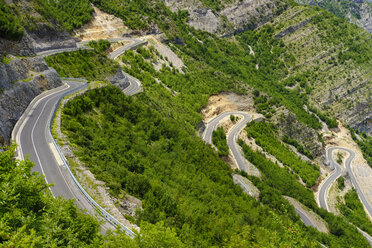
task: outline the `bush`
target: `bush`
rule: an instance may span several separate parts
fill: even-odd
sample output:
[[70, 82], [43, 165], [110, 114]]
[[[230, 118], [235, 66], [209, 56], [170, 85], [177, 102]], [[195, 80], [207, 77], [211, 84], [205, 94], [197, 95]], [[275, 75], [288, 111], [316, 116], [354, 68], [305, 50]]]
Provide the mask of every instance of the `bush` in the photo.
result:
[[219, 156], [228, 156], [229, 152], [229, 149], [227, 144], [226, 137], [224, 130], [222, 127], [218, 127], [215, 131], [213, 131], [212, 137], [212, 141], [215, 146], [217, 147]]
[[103, 40], [101, 39], [97, 41], [91, 41], [87, 44], [92, 48], [94, 49], [98, 52], [101, 53], [105, 51], [109, 48], [110, 48], [111, 44], [109, 41]]

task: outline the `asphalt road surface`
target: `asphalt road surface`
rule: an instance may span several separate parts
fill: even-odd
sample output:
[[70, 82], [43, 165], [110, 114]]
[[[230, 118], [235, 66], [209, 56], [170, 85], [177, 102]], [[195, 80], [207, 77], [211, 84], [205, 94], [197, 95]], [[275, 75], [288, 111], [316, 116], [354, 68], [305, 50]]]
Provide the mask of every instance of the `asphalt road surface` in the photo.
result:
[[121, 55], [126, 51], [128, 50], [137, 48], [139, 46], [147, 43], [147, 41], [143, 40], [133, 40], [133, 42], [132, 43], [121, 47], [112, 52], [108, 55], [109, 58], [114, 59], [115, 59]]
[[78, 206], [84, 209], [89, 209], [90, 204], [85, 202], [79, 190], [76, 191], [73, 187], [72, 181], [64, 167], [62, 160], [57, 155], [49, 130], [50, 120], [58, 101], [65, 93], [72, 92], [79, 88], [84, 84], [79, 82], [68, 81], [65, 85], [50, 91], [46, 92], [38, 97], [30, 104], [30, 108], [27, 109], [14, 132], [15, 138], [19, 146], [18, 152], [21, 159], [28, 157], [35, 165], [32, 170], [39, 172], [44, 175], [47, 182], [55, 185], [49, 188], [55, 197], [62, 196], [68, 199], [75, 199]]
[[[319, 191], [318, 197], [320, 206], [321, 207], [326, 210], [329, 211], [327, 200], [329, 190], [332, 184], [332, 183], [336, 181], [338, 177], [340, 177], [342, 173], [342, 169], [340, 165], [333, 160], [332, 152], [337, 149], [333, 148], [328, 148], [326, 152], [326, 159], [329, 164], [329, 166], [332, 170], [331, 174], [327, 177], [321, 185]], [[351, 162], [354, 158], [355, 157], [349, 156], [346, 162]]]
[[142, 86], [140, 81], [136, 78], [126, 73], [124, 73], [125, 75], [129, 80], [130, 85], [122, 91], [127, 95], [130, 96], [132, 96], [138, 93], [142, 92]]
[[337, 150], [341, 150], [345, 151], [349, 153], [349, 155], [345, 162], [346, 169], [349, 176], [354, 187], [355, 187], [359, 197], [362, 203], [367, 210], [368, 214], [372, 217], [372, 209], [371, 205], [362, 191], [358, 182], [352, 170], [351, 166], [353, 161], [355, 157], [355, 152], [349, 149], [341, 147], [332, 147], [327, 149], [327, 161], [329, 161], [330, 165], [333, 169], [332, 173], [328, 176], [322, 185], [319, 191], [319, 202], [321, 207], [329, 211], [327, 203], [327, 197], [330, 186], [342, 173], [342, 169], [340, 165], [334, 160], [332, 155], [333, 151]]
[[[128, 50], [137, 48], [139, 46], [148, 43], [146, 42], [148, 41], [135, 39], [135, 40], [127, 38], [118, 38], [114, 39], [107, 39], [108, 41], [112, 43], [122, 41], [133, 41], [130, 44], [120, 47], [114, 51], [109, 54], [108, 57], [112, 59], [115, 59], [121, 55], [126, 51]], [[54, 49], [43, 51], [37, 53], [38, 56], [46, 57], [60, 53], [65, 52], [71, 52], [76, 51], [80, 49], [85, 50], [94, 50], [87, 45], [89, 41], [85, 41], [83, 42], [78, 42], [76, 47], [70, 47], [66, 48]]]

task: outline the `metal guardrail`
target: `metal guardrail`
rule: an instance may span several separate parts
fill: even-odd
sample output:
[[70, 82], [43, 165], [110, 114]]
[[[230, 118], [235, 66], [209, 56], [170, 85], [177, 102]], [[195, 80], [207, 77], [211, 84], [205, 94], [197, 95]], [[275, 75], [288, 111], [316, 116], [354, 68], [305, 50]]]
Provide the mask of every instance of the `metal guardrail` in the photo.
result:
[[65, 92], [59, 99], [56, 104], [50, 121], [49, 130], [53, 143], [57, 150], [65, 166], [73, 180], [76, 185], [89, 203], [103, 218], [116, 227], [119, 227], [125, 230], [126, 234], [131, 237], [135, 236], [134, 232], [121, 223], [114, 217], [99, 205], [84, 189], [78, 181], [72, 172], [67, 161], [67, 160], [61, 151], [54, 138], [51, 132], [52, 127], [58, 108], [56, 107], [60, 106], [61, 100], [66, 96], [81, 90], [88, 86], [87, 80], [83, 79], [77, 79], [69, 78], [63, 80], [83, 81], [87, 82], [85, 84], [73, 90]]

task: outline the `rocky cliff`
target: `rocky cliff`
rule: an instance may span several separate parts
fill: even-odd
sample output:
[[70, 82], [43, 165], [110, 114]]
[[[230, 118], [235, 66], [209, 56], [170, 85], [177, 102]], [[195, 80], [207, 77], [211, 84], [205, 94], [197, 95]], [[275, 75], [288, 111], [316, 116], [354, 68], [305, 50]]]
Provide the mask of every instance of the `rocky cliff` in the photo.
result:
[[262, 25], [271, 20], [275, 16], [279, 14], [282, 10], [286, 8], [286, 4], [282, 1], [258, 0], [235, 0], [225, 4], [220, 10], [214, 10], [204, 5], [200, 0], [165, 0], [165, 4], [174, 12], [181, 10], [187, 10], [189, 14], [189, 19], [188, 24], [194, 28], [221, 35], [230, 35], [236, 32], [240, 32], [250, 28], [254, 28]]
[[16, 123], [34, 97], [41, 93], [42, 91], [57, 87], [63, 84], [55, 70], [47, 66], [43, 58], [39, 57], [20, 59], [14, 57], [10, 57], [11, 61], [7, 64], [0, 63], [0, 145], [8, 145], [10, 141], [11, 132]]

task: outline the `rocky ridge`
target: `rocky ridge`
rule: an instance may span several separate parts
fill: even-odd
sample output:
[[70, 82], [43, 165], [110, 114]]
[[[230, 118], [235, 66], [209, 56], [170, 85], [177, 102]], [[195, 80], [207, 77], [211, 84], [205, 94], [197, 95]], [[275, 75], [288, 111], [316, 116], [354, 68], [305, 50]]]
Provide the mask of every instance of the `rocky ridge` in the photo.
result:
[[223, 9], [216, 11], [202, 4], [202, 2], [198, 0], [165, 0], [165, 4], [174, 12], [181, 10], [187, 10], [189, 14], [188, 24], [194, 28], [209, 32], [227, 36], [231, 35], [236, 32], [241, 32], [250, 28], [255, 28], [264, 24], [271, 20], [275, 16], [279, 14], [286, 6], [286, 4], [280, 1], [258, 0], [237, 0], [225, 5]]

